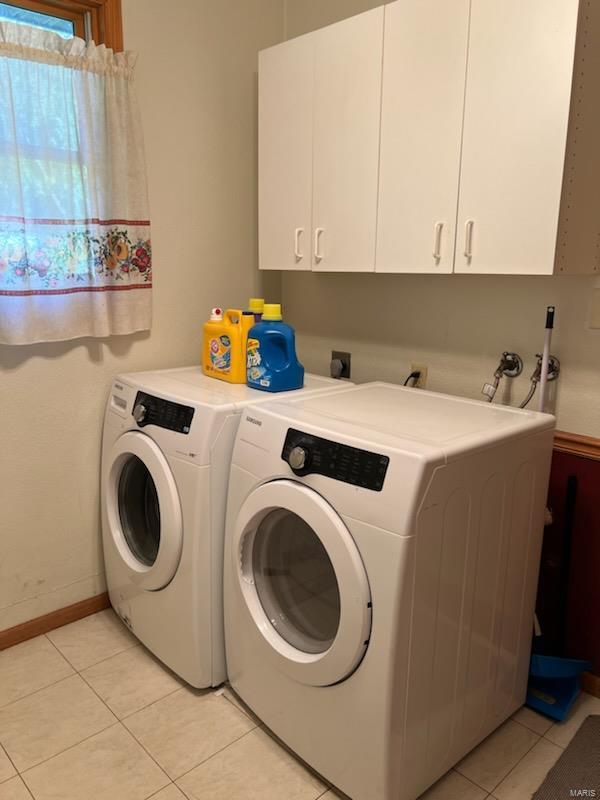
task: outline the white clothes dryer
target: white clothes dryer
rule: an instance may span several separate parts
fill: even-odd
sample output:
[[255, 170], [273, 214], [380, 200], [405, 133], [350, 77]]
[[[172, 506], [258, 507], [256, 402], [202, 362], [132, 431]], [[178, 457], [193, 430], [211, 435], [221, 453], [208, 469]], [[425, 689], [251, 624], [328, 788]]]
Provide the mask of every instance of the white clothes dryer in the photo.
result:
[[[101, 497], [103, 547], [109, 596], [114, 609], [141, 642], [178, 675], [197, 688], [218, 685], [225, 679], [222, 596], [224, 526], [230, 459], [241, 410], [250, 403], [266, 403], [274, 396], [240, 385], [220, 382], [205, 376], [198, 367], [121, 375], [114, 380], [106, 409], [103, 438]], [[307, 374], [304, 388], [282, 396], [297, 396], [344, 389], [342, 382]]]
[[228, 676], [234, 690], [277, 736], [327, 780], [355, 800], [413, 800], [524, 703], [546, 496], [555, 420], [549, 415], [375, 382], [331, 395], [246, 408], [233, 452], [226, 527], [224, 604]]

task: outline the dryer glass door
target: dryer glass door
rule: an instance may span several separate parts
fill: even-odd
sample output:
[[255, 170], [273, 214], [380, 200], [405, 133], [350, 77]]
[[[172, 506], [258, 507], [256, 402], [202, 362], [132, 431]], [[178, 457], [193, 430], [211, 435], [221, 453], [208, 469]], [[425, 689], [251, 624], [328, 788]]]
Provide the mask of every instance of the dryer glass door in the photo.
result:
[[300, 516], [286, 509], [278, 508], [269, 512], [257, 526], [252, 553], [252, 568], [258, 596], [267, 615], [278, 632], [290, 645], [305, 653], [323, 653], [331, 647], [339, 628], [340, 614], [340, 595], [334, 567], [320, 538]]
[[318, 494], [302, 484], [287, 480], [278, 480], [262, 485], [251, 493], [240, 509], [233, 535], [233, 566], [252, 622], [259, 630], [270, 657], [276, 660], [280, 668], [296, 680], [311, 685], [329, 685], [342, 680], [354, 671], [364, 655], [369, 640], [371, 621], [371, 600], [367, 576], [357, 547], [347, 527], [332, 507]]
[[111, 535], [120, 557], [129, 570], [131, 580], [147, 590], [161, 589], [172, 580], [178, 567], [183, 543], [183, 527], [180, 501], [173, 474], [167, 460], [158, 445], [146, 434], [126, 431], [115, 443], [109, 455], [109, 466], [103, 500]]

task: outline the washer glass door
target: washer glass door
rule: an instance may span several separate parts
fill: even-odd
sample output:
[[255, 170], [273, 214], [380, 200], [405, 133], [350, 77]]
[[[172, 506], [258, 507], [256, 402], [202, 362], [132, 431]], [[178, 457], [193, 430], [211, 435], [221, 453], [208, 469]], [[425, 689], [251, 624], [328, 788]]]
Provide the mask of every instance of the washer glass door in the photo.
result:
[[128, 568], [131, 580], [148, 590], [161, 589], [172, 580], [178, 567], [183, 543], [183, 526], [180, 499], [171, 469], [159, 446], [146, 433], [126, 432], [116, 441], [109, 455], [109, 465], [103, 499], [112, 540], [122, 560]]
[[298, 681], [310, 685], [329, 685], [342, 680], [354, 671], [366, 652], [371, 628], [371, 599], [367, 577], [359, 551], [347, 527], [332, 507], [318, 494], [302, 484], [287, 480], [276, 480], [256, 488], [242, 504], [233, 533], [233, 567], [237, 574], [237, 583], [251, 617], [250, 623], [257, 627], [270, 658], [276, 661], [280, 669]]
[[156, 486], [149, 470], [140, 458], [132, 454], [122, 467], [118, 483], [118, 502], [119, 514], [124, 537], [134, 556], [143, 564], [149, 567], [155, 563], [158, 554], [160, 542], [160, 507]]

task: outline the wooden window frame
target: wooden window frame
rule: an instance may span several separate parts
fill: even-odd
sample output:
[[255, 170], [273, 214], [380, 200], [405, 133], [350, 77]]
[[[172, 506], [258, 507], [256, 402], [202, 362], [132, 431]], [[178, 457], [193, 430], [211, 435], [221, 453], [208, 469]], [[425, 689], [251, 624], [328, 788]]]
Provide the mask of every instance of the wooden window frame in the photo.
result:
[[5, 0], [13, 5], [29, 10], [53, 15], [73, 22], [76, 35], [82, 38], [90, 38], [98, 44], [102, 43], [116, 52], [123, 50], [123, 38], [121, 0]]

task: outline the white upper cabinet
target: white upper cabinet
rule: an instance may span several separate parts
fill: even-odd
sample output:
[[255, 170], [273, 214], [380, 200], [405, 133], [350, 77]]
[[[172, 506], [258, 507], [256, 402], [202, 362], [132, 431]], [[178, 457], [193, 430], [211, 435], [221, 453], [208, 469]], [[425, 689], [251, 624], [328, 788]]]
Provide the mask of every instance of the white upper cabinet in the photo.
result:
[[318, 31], [316, 35], [314, 106], [313, 205], [313, 269], [321, 271], [373, 271], [375, 267], [382, 59], [384, 8], [380, 7]]
[[261, 268], [410, 273], [535, 274], [600, 272], [599, 226], [600, 122], [597, 99], [600, 70], [597, 42], [600, 35], [600, 0], [398, 0], [261, 52], [259, 84], [259, 247]]
[[261, 269], [310, 270], [312, 263], [312, 219], [313, 95], [315, 38], [309, 35], [263, 51], [259, 55], [259, 264]]
[[469, 0], [398, 0], [385, 7], [385, 21], [381, 134], [380, 180], [376, 265], [377, 272], [451, 273], [453, 269], [462, 123], [469, 24]]
[[575, 41], [577, 28], [578, 0], [472, 0], [455, 267], [456, 272], [473, 273], [552, 274], [554, 268], [568, 124]]

